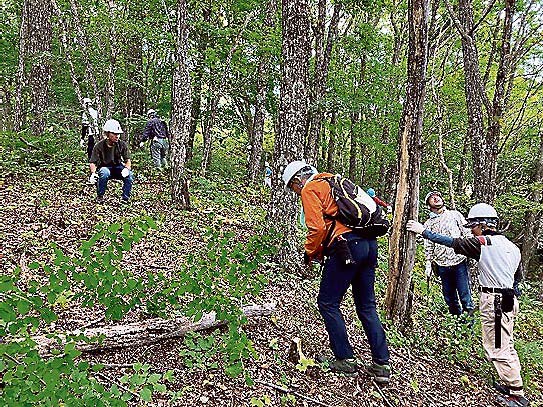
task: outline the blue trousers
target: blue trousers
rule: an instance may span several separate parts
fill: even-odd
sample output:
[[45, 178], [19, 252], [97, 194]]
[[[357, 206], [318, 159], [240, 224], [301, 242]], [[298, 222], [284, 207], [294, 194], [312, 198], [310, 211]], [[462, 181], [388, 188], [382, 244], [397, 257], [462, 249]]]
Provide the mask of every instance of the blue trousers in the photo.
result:
[[100, 197], [104, 195], [107, 187], [108, 179], [117, 179], [123, 181], [122, 198], [127, 200], [130, 198], [130, 194], [132, 186], [134, 180], [134, 176], [131, 170], [126, 178], [122, 178], [121, 171], [125, 168], [122, 164], [117, 166], [111, 167], [101, 167], [98, 171], [99, 178], [97, 184], [97, 193]]
[[472, 300], [469, 282], [467, 263], [465, 261], [453, 266], [438, 266], [438, 274], [441, 279], [443, 296], [451, 314], [456, 315], [461, 315], [463, 311], [468, 312], [472, 311], [475, 308]]
[[354, 358], [353, 349], [349, 342], [343, 317], [340, 310], [340, 305], [349, 286], [352, 286], [352, 291], [357, 314], [361, 322], [369, 343], [373, 362], [382, 365], [389, 363], [389, 353], [384, 330], [377, 314], [374, 288], [375, 272], [377, 261], [377, 243], [375, 239], [368, 239], [362, 238], [353, 233], [347, 233], [342, 235], [346, 240], [355, 264], [346, 264], [342, 254], [335, 249], [336, 241], [330, 248], [330, 256], [325, 263], [321, 280], [317, 303], [328, 333], [331, 347], [336, 359]]

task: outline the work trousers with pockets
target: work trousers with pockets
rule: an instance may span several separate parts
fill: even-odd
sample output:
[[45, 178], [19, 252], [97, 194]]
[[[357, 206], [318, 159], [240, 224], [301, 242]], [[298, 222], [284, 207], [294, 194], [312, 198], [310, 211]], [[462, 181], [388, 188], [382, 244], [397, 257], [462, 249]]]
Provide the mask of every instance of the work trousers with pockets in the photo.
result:
[[523, 395], [523, 382], [520, 374], [521, 368], [519, 358], [514, 347], [513, 334], [514, 320], [519, 311], [519, 303], [515, 296], [513, 310], [510, 312], [503, 312], [501, 322], [501, 347], [495, 348], [495, 308], [494, 304], [495, 296], [500, 294], [486, 293], [482, 292], [480, 300], [480, 308], [482, 328], [482, 341], [487, 359], [493, 363], [500, 378], [509, 389], [511, 394], [516, 395]]

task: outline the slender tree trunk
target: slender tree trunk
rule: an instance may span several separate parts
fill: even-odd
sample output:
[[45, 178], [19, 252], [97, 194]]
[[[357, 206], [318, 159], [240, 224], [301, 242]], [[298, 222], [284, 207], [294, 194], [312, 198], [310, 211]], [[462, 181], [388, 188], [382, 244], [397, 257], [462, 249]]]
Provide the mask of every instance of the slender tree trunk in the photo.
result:
[[21, 20], [19, 30], [19, 53], [17, 77], [16, 84], [15, 101], [13, 125], [13, 130], [17, 132], [23, 129], [25, 112], [23, 96], [23, 91], [26, 87], [26, 82], [25, 61], [27, 58], [27, 44], [26, 44], [28, 32], [27, 33], [29, 0], [25, 0], [21, 8]]
[[308, 109], [308, 100], [309, 58], [310, 48], [307, 34], [309, 30], [308, 5], [307, 0], [282, 0], [282, 48], [281, 79], [279, 119], [279, 132], [276, 137], [274, 149], [274, 165], [272, 179], [272, 191], [269, 212], [270, 223], [283, 235], [284, 240], [281, 251], [278, 255], [280, 263], [288, 267], [296, 264], [292, 254], [297, 252], [298, 244], [296, 237], [296, 225], [298, 202], [294, 193], [285, 190], [281, 177], [283, 170], [290, 161], [302, 159]]
[[242, 35], [252, 17], [252, 12], [246, 16], [244, 23], [239, 32], [230, 50], [226, 60], [223, 73], [216, 89], [212, 93], [208, 116], [204, 130], [203, 139], [204, 143], [201, 166], [201, 175], [205, 176], [211, 160], [211, 153], [213, 141], [213, 130], [220, 96], [224, 89], [226, 81], [231, 69], [231, 64], [234, 53], [238, 46]]
[[327, 171], [332, 172], [334, 171], [335, 163], [336, 137], [337, 137], [336, 132], [336, 119], [337, 115], [335, 109], [331, 113], [329, 139], [327, 157]]
[[505, 13], [501, 44], [498, 67], [496, 77], [494, 94], [491, 113], [488, 119], [489, 126], [486, 135], [486, 148], [487, 162], [486, 175], [488, 184], [485, 189], [487, 196], [485, 197], [487, 202], [493, 202], [496, 195], [497, 165], [499, 139], [503, 121], [505, 97], [505, 88], [509, 75], [512, 75], [511, 68], [511, 41], [513, 20], [515, 5], [515, 0], [505, 0]]
[[54, 13], [58, 19], [60, 27], [60, 39], [64, 53], [64, 58], [68, 65], [71, 79], [73, 87], [79, 102], [81, 105], [83, 101], [83, 97], [80, 84], [78, 79], [76, 73], [71, 53], [71, 50], [68, 44], [67, 35], [68, 31], [68, 27], [62, 11], [59, 7], [55, 0], [51, 0], [52, 5]]
[[[194, 80], [193, 93], [191, 107], [191, 120], [189, 136], [186, 143], [187, 161], [191, 160], [193, 156], [194, 142], [196, 131], [201, 114], [202, 82], [205, 64], [205, 54], [209, 41], [209, 35], [206, 27], [199, 34], [197, 44], [197, 58], [194, 70]], [[210, 1], [203, 9], [203, 20], [205, 23], [209, 23], [211, 17], [212, 7]]]
[[[253, 126], [253, 137], [250, 141], [251, 148], [248, 163], [248, 177], [252, 182], [256, 181], [262, 167], [261, 163], [266, 109], [266, 98], [268, 90], [269, 68], [271, 57], [269, 52], [263, 50], [257, 70], [256, 89], [256, 98], [254, 119]], [[277, 4], [277, 0], [268, 0], [265, 13], [264, 26], [265, 33], [269, 33], [273, 30]]]
[[349, 166], [348, 177], [352, 180], [354, 180], [357, 164], [357, 154], [358, 156], [357, 147], [358, 146], [357, 139], [357, 133], [355, 129], [359, 121], [359, 113], [355, 112], [351, 113], [350, 136]]
[[[536, 267], [533, 267], [537, 256], [536, 251], [538, 244], [541, 227], [541, 220], [543, 213], [541, 210], [532, 210], [526, 212], [525, 217], [524, 238], [522, 248], [522, 261], [525, 269], [528, 273], [535, 272]], [[539, 131], [540, 143], [535, 175], [533, 181], [534, 184], [538, 185], [542, 185], [543, 181], [543, 130], [540, 123]], [[533, 202], [534, 206], [540, 206], [543, 202], [543, 194], [540, 188], [534, 188], [532, 194], [530, 201]]]
[[98, 113], [98, 118], [102, 117], [104, 110], [101, 94], [96, 78], [97, 77], [94, 70], [94, 64], [91, 62], [88, 54], [90, 49], [88, 44], [87, 37], [83, 30], [83, 24], [79, 16], [79, 11], [75, 0], [70, 0], [71, 15], [76, 32], [77, 43], [81, 45], [81, 54], [85, 67], [86, 77], [92, 87], [94, 94], [94, 98], [96, 109]]
[[322, 134], [322, 124], [324, 117], [324, 104], [326, 96], [326, 87], [329, 67], [333, 45], [337, 37], [341, 7], [340, 3], [335, 4], [333, 14], [329, 26], [326, 43], [326, 47], [323, 48], [324, 40], [324, 22], [326, 15], [326, 0], [319, 0], [319, 18], [316, 44], [315, 73], [312, 86], [313, 90], [312, 105], [312, 112], [310, 118], [310, 125], [308, 130], [306, 150], [306, 156], [309, 162], [316, 164], [317, 160], [319, 145]]
[[428, 32], [428, 0], [409, 0], [408, 5], [409, 38], [407, 93], [400, 127], [399, 158], [399, 178], [395, 203], [395, 212], [389, 246], [389, 270], [386, 300], [387, 317], [399, 324], [401, 328], [407, 328], [411, 319], [412, 289], [411, 272], [415, 259], [416, 239], [414, 234], [405, 232], [406, 220], [418, 218], [419, 183], [421, 152], [421, 137], [423, 121], [425, 90], [425, 78], [427, 62]]
[[170, 129], [171, 133], [171, 195], [173, 204], [181, 209], [190, 209], [190, 201], [188, 183], [188, 177], [186, 169], [186, 141], [188, 137], [190, 129], [191, 113], [191, 82], [188, 55], [188, 41], [189, 29], [187, 24], [188, 20], [187, 4], [185, 0], [178, 0], [177, 17], [177, 41], [175, 54], [176, 66], [174, 72], [172, 86], [172, 116]]
[[[127, 74], [128, 84], [126, 90], [126, 102], [125, 116], [130, 117], [134, 115], [143, 115], [144, 111], [145, 98], [144, 91], [143, 66], [143, 36], [138, 30], [128, 39], [126, 58]], [[141, 21], [142, 17], [142, 2], [130, 2], [128, 7], [130, 16], [137, 21]]]
[[109, 31], [109, 63], [107, 80], [106, 91], [106, 119], [112, 118], [115, 108], [115, 76], [118, 50], [117, 49], [115, 13], [115, 5], [114, 0], [108, 0], [110, 24]]

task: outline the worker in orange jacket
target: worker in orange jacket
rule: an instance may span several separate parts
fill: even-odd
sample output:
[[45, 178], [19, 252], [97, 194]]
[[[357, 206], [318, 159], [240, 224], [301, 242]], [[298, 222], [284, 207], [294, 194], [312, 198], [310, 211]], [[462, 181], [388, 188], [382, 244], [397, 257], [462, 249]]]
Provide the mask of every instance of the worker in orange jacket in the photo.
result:
[[332, 196], [330, 185], [324, 179], [334, 175], [327, 173], [317, 173], [316, 169], [303, 161], [293, 161], [284, 168], [282, 177], [287, 187], [301, 197], [307, 229], [304, 258], [306, 265], [315, 260], [324, 264], [317, 301], [318, 307], [324, 321], [334, 355], [333, 359], [317, 358], [328, 363], [332, 371], [348, 374], [355, 374], [358, 367], [351, 344], [348, 339], [345, 323], [340, 310], [340, 305], [347, 290], [351, 286], [357, 313], [369, 342], [373, 362], [365, 368], [366, 372], [373, 376], [378, 383], [388, 383], [390, 379], [389, 352], [384, 330], [377, 314], [374, 288], [375, 270], [377, 263], [377, 243], [375, 238], [364, 238], [334, 218], [337, 214], [338, 207]]

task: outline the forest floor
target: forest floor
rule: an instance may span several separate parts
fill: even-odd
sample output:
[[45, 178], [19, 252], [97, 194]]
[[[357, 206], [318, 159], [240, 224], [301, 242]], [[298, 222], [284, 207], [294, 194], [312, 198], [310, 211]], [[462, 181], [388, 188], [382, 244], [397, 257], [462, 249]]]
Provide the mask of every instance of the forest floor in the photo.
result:
[[[150, 371], [161, 373], [173, 369], [175, 380], [167, 387], [178, 392], [179, 400], [172, 404], [166, 395], [154, 393], [152, 404], [135, 401], [135, 405], [224, 406], [278, 405], [327, 406], [495, 406], [496, 394], [491, 385], [492, 366], [483, 358], [477, 326], [472, 330], [447, 315], [436, 284], [426, 287], [417, 279], [413, 333], [405, 338], [392, 326], [385, 325], [391, 349], [392, 379], [389, 385], [380, 387], [362, 372], [351, 377], [334, 374], [318, 366], [300, 370], [287, 357], [292, 338], [301, 337], [304, 354], [311, 359], [320, 353], [331, 355], [325, 330], [316, 306], [318, 270], [305, 277], [299, 270], [281, 271], [277, 267], [267, 271], [270, 282], [255, 302], [278, 301], [274, 316], [249, 319], [245, 330], [258, 355], [258, 359], [247, 359], [244, 364], [255, 384], [249, 387], [243, 380], [229, 378], [221, 368], [211, 368], [211, 363], [202, 356], [202, 361], [189, 369], [179, 351], [187, 346], [182, 338], [141, 346], [85, 353], [80, 357], [107, 365], [99, 378], [107, 386], [132, 369], [123, 365], [138, 363], [150, 364]], [[82, 151], [57, 155], [41, 154], [27, 146], [16, 150], [5, 144], [0, 152], [4, 163], [0, 176], [1, 219], [0, 234], [0, 267], [6, 273], [18, 266], [22, 268], [21, 284], [36, 277], [26, 265], [35, 260], [49, 261], [50, 243], [55, 241], [67, 254], [75, 253], [83, 240], [88, 239], [99, 222], [119, 222], [145, 214], [160, 220], [158, 229], [149, 233], [123, 258], [124, 267], [136, 274], [149, 270], [173, 270], [198, 248], [207, 225], [213, 223], [243, 238], [253, 233], [262, 216], [267, 196], [240, 182], [235, 182], [222, 175], [210, 173], [211, 182], [196, 178], [193, 183], [193, 211], [179, 212], [169, 206], [169, 187], [165, 175], [151, 172], [143, 152], [134, 160], [136, 180], [130, 205], [120, 206], [120, 183], [110, 183], [104, 206], [95, 205], [95, 188], [85, 185], [87, 170]], [[93, 326], [104, 326], [114, 323], [101, 320], [104, 315], [100, 307], [86, 308], [69, 301], [58, 311], [61, 317], [52, 327], [57, 330], [75, 330], [98, 320]], [[367, 342], [348, 293], [343, 309], [350, 338], [360, 360], [367, 363], [370, 359]], [[541, 371], [532, 371], [527, 395], [533, 406], [543, 406]], [[530, 313], [540, 319], [525, 324], [538, 329], [523, 339], [541, 349], [541, 313]], [[376, 287], [380, 306], [386, 282], [385, 255], [381, 254]], [[143, 309], [135, 309], [127, 314], [120, 323], [140, 321], [148, 317]], [[278, 391], [273, 385], [289, 389], [289, 393]], [[382, 241], [382, 252], [386, 252], [386, 242]]]

